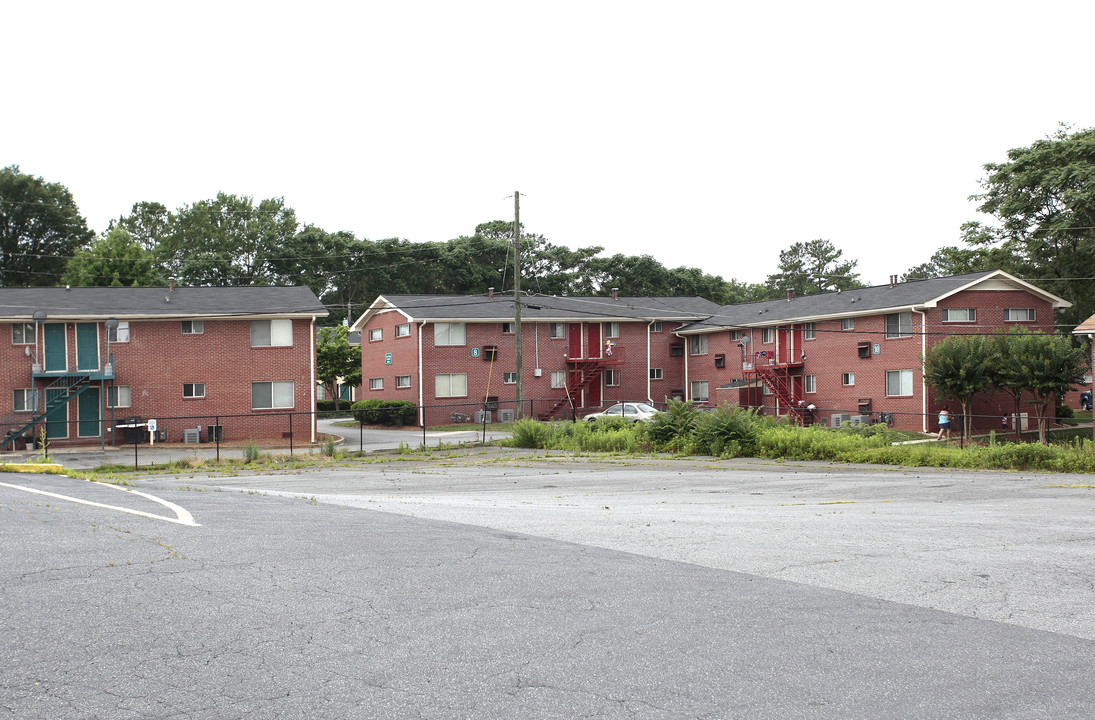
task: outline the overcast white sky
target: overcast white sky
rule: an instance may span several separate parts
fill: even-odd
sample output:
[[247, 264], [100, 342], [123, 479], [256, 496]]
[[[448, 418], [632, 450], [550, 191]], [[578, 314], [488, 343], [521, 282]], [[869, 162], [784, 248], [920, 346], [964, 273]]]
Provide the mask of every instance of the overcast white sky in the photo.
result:
[[225, 193], [284, 198], [302, 222], [363, 237], [439, 241], [471, 233], [478, 222], [512, 218], [514, 189], [522, 193], [521, 218], [526, 230], [571, 248], [602, 245], [607, 253], [650, 254], [667, 266], [695, 266], [727, 278], [758, 283], [775, 270], [779, 251], [798, 241], [826, 238], [858, 262], [863, 280], [873, 285], [926, 260], [941, 245], [958, 243], [960, 223], [979, 217], [967, 196], [978, 192], [983, 166], [1054, 131], [1061, 120], [1079, 129], [1095, 125], [1089, 30], [1095, 23], [1093, 2], [659, 2], [150, 2], [6, 3], [4, 109], [0, 116], [0, 162], [66, 185], [96, 232], [144, 199], [172, 208]]

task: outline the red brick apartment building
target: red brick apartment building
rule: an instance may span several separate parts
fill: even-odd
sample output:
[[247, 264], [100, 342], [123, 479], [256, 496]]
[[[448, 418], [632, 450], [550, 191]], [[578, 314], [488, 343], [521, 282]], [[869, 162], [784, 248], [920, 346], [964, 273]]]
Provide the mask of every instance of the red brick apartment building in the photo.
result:
[[[935, 399], [923, 380], [922, 359], [934, 344], [950, 334], [996, 334], [1014, 326], [1054, 333], [1057, 310], [1072, 304], [1000, 270], [950, 277], [904, 282], [868, 288], [724, 307], [707, 319], [679, 329], [678, 334], [688, 340], [693, 351], [687, 355], [685, 374], [691, 398], [708, 402], [774, 407], [777, 413], [802, 414], [801, 407], [814, 405], [811, 419], [824, 424], [861, 423], [884, 419], [899, 429], [926, 431], [935, 428], [935, 416], [945, 404]], [[982, 396], [971, 409], [976, 429], [1000, 429], [1003, 416], [1014, 413], [1010, 395]], [[957, 416], [961, 409], [952, 406], [949, 410]]]
[[[921, 358], [942, 336], [966, 333], [991, 334], [1016, 326], [1053, 332], [1057, 311], [1070, 303], [1000, 270], [898, 283], [847, 291], [720, 307], [699, 297], [522, 297], [523, 414], [543, 418], [581, 416], [617, 401], [684, 399], [711, 405], [719, 403], [764, 407], [766, 412], [800, 415], [812, 404], [811, 420], [825, 424], [887, 421], [901, 429], [926, 431], [934, 427], [934, 415], [942, 406], [923, 383]], [[380, 296], [352, 327], [362, 333], [363, 384], [358, 398], [404, 399], [426, 407], [426, 424], [448, 423], [454, 414], [475, 414], [489, 397], [499, 410], [512, 410], [517, 391], [513, 300], [502, 296]], [[1000, 427], [1000, 419], [1013, 411], [1009, 396], [984, 397], [974, 406], [975, 428]]]
[[[526, 416], [565, 418], [582, 415], [619, 400], [685, 398], [684, 341], [673, 334], [676, 329], [713, 315], [720, 306], [698, 297], [562, 297], [530, 296], [522, 298], [523, 411]], [[487, 398], [495, 398], [503, 420], [512, 414], [516, 397], [516, 337], [514, 300], [498, 296], [380, 295], [350, 329], [362, 332], [362, 385], [358, 398], [402, 399], [426, 407], [424, 421], [429, 425], [449, 423], [455, 415], [475, 417]]]
[[[113, 444], [114, 422], [124, 417], [157, 418], [160, 441], [181, 442], [202, 426], [201, 441], [210, 439], [209, 425], [219, 424], [222, 440], [282, 437], [288, 424], [285, 412], [311, 413], [315, 405], [314, 325], [327, 311], [306, 287], [197, 287], [111, 288], [0, 288], [0, 396], [12, 404], [0, 410], [0, 449], [11, 449], [23, 437], [36, 437], [43, 428], [54, 446]], [[315, 440], [314, 416], [295, 417], [295, 436]]]

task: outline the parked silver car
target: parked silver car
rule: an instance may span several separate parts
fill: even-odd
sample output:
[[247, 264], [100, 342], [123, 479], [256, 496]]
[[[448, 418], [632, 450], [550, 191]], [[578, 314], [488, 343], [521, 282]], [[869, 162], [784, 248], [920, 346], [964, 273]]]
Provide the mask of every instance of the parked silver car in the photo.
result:
[[589, 421], [594, 421], [600, 418], [620, 418], [636, 422], [652, 420], [660, 411], [648, 404], [641, 403], [617, 403], [600, 412], [588, 415], [584, 418]]

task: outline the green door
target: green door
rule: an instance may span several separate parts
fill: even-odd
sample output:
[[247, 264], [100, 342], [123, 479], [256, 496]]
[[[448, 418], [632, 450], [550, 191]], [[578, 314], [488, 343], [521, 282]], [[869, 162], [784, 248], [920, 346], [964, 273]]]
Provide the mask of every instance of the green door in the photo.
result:
[[99, 369], [98, 352], [98, 326], [94, 323], [77, 323], [76, 328], [76, 349], [77, 371], [93, 371]]
[[[66, 438], [68, 434], [67, 422], [68, 416], [68, 402], [50, 411], [46, 416], [46, 428], [47, 438]], [[47, 389], [46, 400], [47, 405], [52, 399], [65, 394], [65, 389]]]
[[78, 437], [97, 437], [100, 433], [100, 391], [98, 387], [89, 387], [78, 397]]
[[45, 372], [67, 371], [67, 353], [64, 323], [50, 323], [43, 326], [45, 362]]

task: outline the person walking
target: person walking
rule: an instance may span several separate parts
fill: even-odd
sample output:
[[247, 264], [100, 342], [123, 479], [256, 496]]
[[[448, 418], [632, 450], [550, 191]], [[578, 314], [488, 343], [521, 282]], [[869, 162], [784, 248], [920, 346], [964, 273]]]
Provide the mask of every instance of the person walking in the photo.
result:
[[939, 433], [936, 440], [940, 440], [944, 439], [944, 434], [949, 441], [950, 421], [949, 411], [947, 407], [943, 407], [940, 412], [938, 417]]

